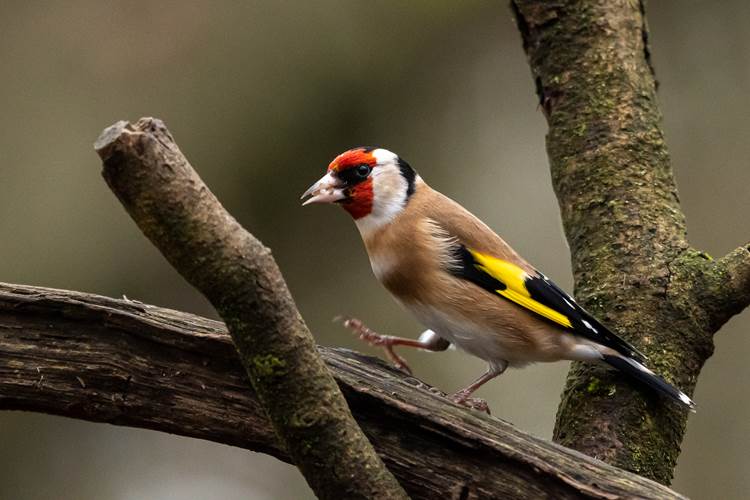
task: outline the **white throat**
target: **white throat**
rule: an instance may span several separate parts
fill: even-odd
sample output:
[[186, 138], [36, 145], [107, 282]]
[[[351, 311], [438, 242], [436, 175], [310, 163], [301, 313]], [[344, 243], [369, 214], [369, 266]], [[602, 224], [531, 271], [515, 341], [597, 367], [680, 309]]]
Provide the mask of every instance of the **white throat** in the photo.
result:
[[379, 230], [389, 224], [397, 214], [397, 212], [389, 215], [376, 215], [373, 213], [355, 220], [355, 223], [363, 239], [367, 239]]

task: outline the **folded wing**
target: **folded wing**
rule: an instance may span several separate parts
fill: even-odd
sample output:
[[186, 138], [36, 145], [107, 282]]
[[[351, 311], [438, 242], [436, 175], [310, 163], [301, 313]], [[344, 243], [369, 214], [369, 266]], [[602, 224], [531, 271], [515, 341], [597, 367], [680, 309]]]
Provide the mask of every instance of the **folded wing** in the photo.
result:
[[646, 357], [629, 343], [622, 339], [603, 325], [574, 301], [575, 300], [540, 272], [529, 273], [514, 263], [473, 250], [462, 244], [457, 243], [454, 251], [455, 261], [451, 267], [451, 272], [460, 278], [465, 279], [502, 298], [511, 301], [570, 332], [612, 349], [625, 356], [638, 360], [642, 360]]

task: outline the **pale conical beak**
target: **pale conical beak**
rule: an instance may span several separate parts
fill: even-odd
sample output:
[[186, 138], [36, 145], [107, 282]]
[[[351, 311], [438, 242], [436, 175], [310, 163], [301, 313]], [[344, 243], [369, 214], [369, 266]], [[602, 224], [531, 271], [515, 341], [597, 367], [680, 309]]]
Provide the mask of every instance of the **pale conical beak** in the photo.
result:
[[301, 204], [303, 206], [318, 203], [333, 203], [342, 200], [346, 198], [343, 188], [344, 183], [329, 172], [309, 188], [301, 197], [301, 199], [312, 196]]

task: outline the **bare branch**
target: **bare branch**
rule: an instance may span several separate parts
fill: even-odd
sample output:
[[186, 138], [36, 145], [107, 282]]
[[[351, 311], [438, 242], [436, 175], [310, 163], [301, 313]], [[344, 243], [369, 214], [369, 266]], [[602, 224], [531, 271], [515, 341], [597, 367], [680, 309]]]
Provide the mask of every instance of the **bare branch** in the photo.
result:
[[[266, 453], [289, 460], [252, 390], [223, 323], [142, 303], [68, 291], [0, 283], [0, 409], [37, 411], [100, 422], [147, 428], [224, 443]], [[683, 498], [666, 487], [549, 442], [527, 435], [501, 420], [454, 405], [418, 381], [385, 366], [380, 361], [343, 350], [320, 349], [357, 418], [380, 455], [414, 499], [449, 498]]]
[[404, 491], [379, 458], [353, 418], [340, 391], [317, 351], [312, 337], [298, 311], [269, 249], [240, 226], [222, 206], [193, 169], [174, 142], [172, 136], [160, 120], [144, 118], [134, 125], [121, 121], [104, 131], [94, 146], [103, 160], [103, 176], [140, 229], [184, 277], [207, 297], [227, 324], [241, 361], [285, 449], [319, 498], [407, 498]]

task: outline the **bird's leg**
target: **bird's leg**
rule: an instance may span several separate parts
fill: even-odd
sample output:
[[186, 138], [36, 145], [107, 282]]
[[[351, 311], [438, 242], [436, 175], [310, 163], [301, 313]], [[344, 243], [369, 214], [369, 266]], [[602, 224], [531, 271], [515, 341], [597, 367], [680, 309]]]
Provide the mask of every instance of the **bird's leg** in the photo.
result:
[[350, 329], [359, 336], [360, 339], [374, 346], [381, 347], [385, 350], [386, 355], [396, 368], [410, 375], [412, 372], [405, 359], [393, 351], [394, 346], [402, 346], [413, 347], [433, 351], [441, 351], [447, 349], [450, 343], [429, 330], [423, 333], [418, 340], [382, 335], [369, 328], [360, 320], [353, 318], [345, 318], [343, 321], [344, 326]]
[[465, 388], [457, 392], [450, 397], [452, 401], [458, 404], [482, 411], [490, 414], [489, 406], [486, 401], [480, 398], [471, 398], [470, 396], [478, 389], [487, 382], [502, 374], [508, 366], [508, 362], [504, 362], [490, 364], [488, 370], [481, 376]]

